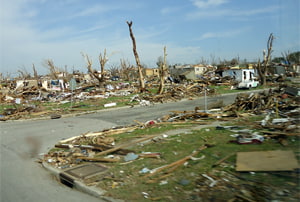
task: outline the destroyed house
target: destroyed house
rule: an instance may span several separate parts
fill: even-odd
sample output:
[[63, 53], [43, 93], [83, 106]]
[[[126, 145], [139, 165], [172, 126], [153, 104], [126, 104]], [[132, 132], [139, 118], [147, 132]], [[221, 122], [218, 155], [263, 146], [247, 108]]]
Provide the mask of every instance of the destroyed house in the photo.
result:
[[64, 90], [66, 87], [64, 81], [61, 79], [58, 79], [54, 80], [46, 80], [42, 81], [42, 87], [47, 90], [58, 91]]
[[159, 76], [159, 70], [156, 68], [145, 68], [143, 69], [144, 73], [144, 74], [146, 77]]
[[25, 79], [27, 80], [17, 80], [16, 83], [16, 89], [20, 89], [25, 87], [28, 88], [34, 87], [38, 87], [38, 81], [36, 80], [29, 80]]
[[198, 65], [185, 65], [181, 66], [174, 66], [170, 68], [170, 73], [171, 77], [176, 78], [174, 79], [185, 80], [196, 80], [206, 71], [206, 67]]

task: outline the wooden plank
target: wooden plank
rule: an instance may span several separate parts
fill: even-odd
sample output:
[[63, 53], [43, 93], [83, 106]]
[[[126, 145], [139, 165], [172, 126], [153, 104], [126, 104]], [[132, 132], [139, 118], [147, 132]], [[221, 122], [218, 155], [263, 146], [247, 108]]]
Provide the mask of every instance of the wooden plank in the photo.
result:
[[[178, 168], [178, 166], [183, 165], [186, 161], [190, 159], [194, 156], [196, 155], [201, 151], [209, 147], [214, 146], [212, 145], [205, 145], [201, 146], [198, 150], [194, 151], [191, 155], [185, 157], [174, 162], [165, 166], [161, 167], [157, 169], [151, 173], [147, 174], [148, 175], [143, 176], [144, 178], [153, 176], [154, 175], [168, 168], [169, 168], [169, 171], [166, 173], [169, 173]], [[172, 168], [173, 166], [174, 168], [174, 169]]]
[[120, 160], [118, 159], [102, 158], [96, 157], [98, 158], [92, 157], [79, 156], [75, 158], [88, 161], [99, 162], [117, 162]]
[[274, 136], [278, 136], [282, 135], [287, 136], [300, 136], [300, 134], [298, 133], [290, 133], [286, 132], [274, 131], [261, 131], [261, 133], [269, 134], [271, 134], [267, 136], [270, 137], [273, 135]]
[[230, 154], [217, 161], [217, 162], [212, 165], [212, 167], [216, 167], [217, 166], [229, 158], [235, 154], [236, 153], [230, 153]]
[[111, 149], [106, 150], [99, 153], [97, 153], [97, 156], [105, 155], [121, 149], [124, 148], [125, 148], [138, 143], [141, 142], [151, 139], [157, 136], [158, 135], [151, 135], [133, 142], [125, 144], [115, 147]]
[[285, 151], [276, 150], [272, 151], [267, 151], [245, 152], [238, 152], [237, 154], [236, 167], [236, 171], [292, 171], [297, 168], [299, 167], [298, 163], [293, 152], [294, 151]]

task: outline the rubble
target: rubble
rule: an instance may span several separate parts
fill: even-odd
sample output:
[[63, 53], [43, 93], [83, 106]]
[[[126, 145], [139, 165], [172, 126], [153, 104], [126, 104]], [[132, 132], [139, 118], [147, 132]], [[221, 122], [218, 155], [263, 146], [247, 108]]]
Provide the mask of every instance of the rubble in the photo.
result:
[[[48, 154], [46, 161], [49, 161], [57, 167], [61, 167], [61, 164], [65, 165], [67, 163], [71, 165], [82, 162], [83, 160], [88, 161], [116, 162], [120, 159], [103, 160], [104, 156], [113, 153], [125, 154], [130, 155], [131, 150], [126, 150], [129, 146], [150, 140], [156, 141], [160, 137], [154, 136], [146, 136], [138, 140], [123, 144], [115, 145], [115, 141], [112, 135], [126, 132], [141, 128], [150, 127], [157, 125], [171, 123], [171, 124], [189, 121], [190, 123], [207, 124], [204, 120], [218, 120], [221, 118], [236, 117], [240, 117], [242, 113], [239, 111], [243, 110], [243, 113], [266, 114], [266, 118], [261, 123], [254, 123], [254, 127], [261, 130], [258, 133], [251, 130], [240, 129], [240, 126], [216, 126], [218, 130], [226, 129], [232, 130], [237, 133], [232, 136], [237, 139], [230, 141], [240, 144], [261, 144], [265, 139], [272, 138], [278, 139], [281, 144], [284, 144], [283, 139], [289, 136], [299, 136], [299, 128], [298, 115], [300, 114], [299, 101], [296, 96], [291, 96], [283, 99], [281, 95], [284, 93], [284, 89], [278, 89], [265, 92], [238, 95], [234, 103], [224, 107], [219, 110], [215, 110], [201, 111], [196, 107], [194, 111], [175, 111], [156, 120], [150, 120], [144, 123], [136, 121], [137, 125], [109, 129], [101, 132], [91, 133], [85, 134], [65, 140], [60, 141], [55, 147], [65, 149], [69, 152], [67, 156], [64, 152], [53, 152]], [[135, 158], [142, 157], [157, 157], [161, 154], [145, 154], [134, 154]], [[54, 114], [50, 118], [60, 118]], [[193, 89], [196, 85], [189, 87]], [[68, 158], [64, 161], [62, 158]]]
[[[263, 120], [240, 125], [226, 126], [217, 126], [215, 130], [230, 130], [235, 136], [233, 142], [240, 144], [255, 143], [262, 147], [270, 141], [277, 142], [286, 149], [292, 141], [288, 138], [298, 138], [300, 133], [299, 118], [300, 113], [299, 102], [299, 91], [296, 87], [281, 86], [261, 92], [248, 94], [244, 93], [238, 94], [234, 103], [224, 106], [222, 102], [211, 104], [207, 110], [201, 110], [196, 105], [193, 111], [172, 111], [168, 114], [155, 120], [150, 120], [144, 123], [137, 120], [135, 125], [115, 127], [98, 132], [91, 132], [60, 141], [48, 153], [44, 155], [42, 161], [63, 171], [81, 166], [90, 164], [99, 165], [105, 164], [108, 170], [115, 165], [122, 167], [128, 164], [132, 165], [136, 162], [144, 159], [144, 164], [138, 169], [137, 174], [144, 184], [157, 183], [161, 186], [170, 185], [178, 172], [192, 166], [202, 159], [211, 157], [205, 150], [213, 144], [205, 144], [186, 156], [177, 158], [176, 160], [157, 167], [151, 165], [150, 160], [166, 162], [165, 155], [162, 151], [146, 152], [139, 152], [132, 150], [132, 146], [137, 145], [143, 146], [154, 143], [159, 144], [164, 144], [168, 135], [145, 135], [126, 142], [118, 142], [113, 135], [132, 132], [137, 129], [152, 127], [159, 127], [164, 124], [175, 124], [190, 123], [200, 125], [205, 125], [217, 120], [241, 120], [241, 118], [256, 115], [263, 116]], [[126, 96], [128, 100], [128, 105], [138, 104], [142, 106], [150, 106], [156, 103], [162, 103], [206, 95], [215, 95], [215, 90], [208, 88], [211, 84], [232, 86], [234, 83], [231, 78], [217, 78], [212, 79], [204, 78], [196, 83], [174, 84], [167, 85], [163, 94], [158, 95], [150, 92], [138, 94], [134, 83], [107, 84], [103, 89], [90, 84], [80, 85], [72, 91], [67, 87], [62, 91], [58, 91], [53, 88], [23, 87], [19, 86], [15, 90], [1, 91], [0, 97], [1, 103], [13, 104], [13, 107], [5, 109], [1, 115], [0, 120], [18, 119], [25, 115], [44, 115], [52, 119], [61, 118], [62, 113], [69, 113], [73, 111], [80, 111], [81, 101], [90, 100], [99, 101], [115, 96]], [[231, 172], [236, 167], [227, 163], [229, 159], [237, 154], [238, 160], [236, 164], [240, 165], [240, 153], [232, 151], [229, 155], [222, 154], [213, 159], [208, 167], [212, 168], [211, 172], [191, 174], [192, 178], [185, 176], [177, 180], [175, 191], [184, 190], [180, 186], [187, 187], [194, 186], [194, 190], [190, 191], [190, 199], [202, 201], [219, 200], [224, 198], [217, 198], [213, 193], [225, 194], [228, 201], [262, 201], [266, 192], [270, 200], [295, 194], [291, 191], [275, 190], [267, 184], [262, 184], [250, 182], [241, 178], [239, 171], [245, 171], [238, 166], [235, 173]], [[54, 103], [64, 105], [75, 103], [65, 111], [57, 111], [46, 109], [38, 103]], [[118, 179], [114, 176], [110, 177], [112, 183], [107, 186], [116, 189], [126, 184], [122, 181], [130, 180], [130, 175], [125, 175], [123, 170], [124, 179]], [[151, 191], [145, 190], [143, 197], [152, 199], [165, 197], [155, 197]], [[111, 107], [118, 106], [118, 102], [110, 101], [100, 104], [104, 107]], [[295, 162], [289, 171], [291, 172], [298, 167]], [[205, 142], [209, 141], [210, 137], [200, 137]], [[253, 172], [259, 171], [251, 168], [247, 172]], [[238, 147], [247, 147], [247, 145], [232, 145]], [[201, 157], [196, 156], [202, 152], [206, 153]], [[178, 147], [183, 142], [177, 139]], [[173, 150], [175, 156], [179, 150]], [[258, 154], [253, 156], [254, 160]], [[247, 163], [252, 162], [247, 159]]]
[[[155, 120], [151, 120], [144, 122], [135, 121], [136, 125], [107, 129], [100, 132], [88, 133], [60, 141], [55, 147], [64, 149], [59, 151], [54, 148], [44, 158], [45, 161], [53, 166], [63, 170], [72, 168], [85, 163], [99, 163], [111, 166], [115, 164], [121, 167], [130, 164], [134, 168], [134, 164], [143, 158], [145, 162], [152, 160], [165, 162], [165, 158], [164, 154], [160, 152], [138, 152], [129, 149], [134, 145], [146, 146], [149, 143], [163, 144], [168, 135], [146, 135], [137, 139], [131, 140], [124, 143], [120, 143], [115, 140], [113, 135], [119, 134], [149, 127], [159, 127], [163, 124], [193, 123], [198, 125], [210, 123], [215, 120], [234, 120], [227, 118], [231, 117], [239, 120], [242, 114], [247, 114], [251, 116], [256, 114], [263, 117], [263, 121], [254, 122], [243, 125], [235, 125], [217, 126], [215, 131], [229, 130], [234, 136], [239, 144], [250, 143], [254, 139], [260, 141], [255, 143], [269, 144], [268, 141], [273, 140], [285, 139], [292, 136], [299, 137], [299, 124], [298, 120], [299, 110], [296, 106], [298, 103], [297, 97], [289, 95], [282, 100], [281, 91], [274, 92], [270, 94], [265, 92], [261, 93], [255, 93], [248, 95], [243, 94], [237, 97], [235, 104], [222, 107], [218, 110], [213, 110], [201, 111], [196, 106], [194, 111], [173, 111], [169, 114]], [[177, 173], [194, 165], [193, 161], [197, 161], [206, 158], [204, 154], [201, 158], [197, 156], [200, 152], [205, 152], [208, 147], [213, 146], [210, 144], [206, 144], [201, 147], [190, 154], [162, 166], [151, 168], [148, 163], [142, 164], [140, 168], [138, 166], [137, 174], [140, 180], [145, 184], [149, 184], [156, 183], [160, 186], [171, 186], [172, 182], [175, 178], [178, 186], [188, 187], [193, 185], [194, 189], [190, 191], [188, 195], [195, 200], [220, 200], [225, 198], [221, 195], [226, 195], [226, 200], [235, 201], [261, 201], [267, 198], [271, 200], [282, 199], [289, 197], [295, 198], [295, 193], [289, 189], [285, 192], [266, 183], [262, 183], [258, 180], [250, 181], [237, 172], [242, 171], [240, 167], [240, 159], [244, 160], [250, 165], [253, 161], [246, 158], [239, 158], [241, 153], [237, 152], [231, 152], [227, 155], [220, 155], [218, 159], [209, 165], [212, 170], [212, 172], [192, 174], [193, 178], [176, 178]], [[125, 171], [121, 170], [120, 175], [125, 177], [119, 178], [113, 175], [104, 176], [103, 178], [112, 182], [105, 187], [110, 187], [113, 189], [118, 189], [125, 186], [127, 180], [131, 180], [130, 175], [125, 175]], [[145, 191], [142, 197], [147, 197], [153, 199], [161, 199], [166, 196], [157, 196], [151, 191]], [[235, 169], [234, 165], [228, 165], [228, 160], [235, 156], [237, 156], [237, 161], [236, 172], [228, 171]], [[292, 175], [298, 167], [298, 163], [294, 160], [288, 170]], [[271, 103], [264, 105], [257, 106], [256, 102], [263, 103], [273, 102], [275, 97], [279, 104]], [[256, 169], [251, 168], [246, 171], [255, 176]], [[289, 162], [284, 165], [289, 165], [291, 158], [280, 158]], [[276, 168], [275, 163], [265, 163], [273, 168]], [[236, 111], [241, 105], [243, 111]], [[203, 141], [208, 142], [207, 138], [202, 137]], [[178, 145], [183, 144], [178, 138]], [[273, 153], [273, 158], [278, 157], [278, 155]], [[280, 140], [279, 143], [283, 144], [284, 140]], [[263, 102], [259, 102], [259, 98], [263, 99]], [[252, 157], [256, 159], [258, 154]], [[255, 104], [248, 104], [249, 101]], [[280, 165], [281, 160], [276, 164]]]

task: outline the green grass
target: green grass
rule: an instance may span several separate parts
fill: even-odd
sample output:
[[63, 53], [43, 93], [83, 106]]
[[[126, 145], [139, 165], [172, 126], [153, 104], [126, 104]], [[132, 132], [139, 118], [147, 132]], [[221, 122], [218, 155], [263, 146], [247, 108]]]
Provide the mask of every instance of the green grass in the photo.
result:
[[250, 90], [259, 90], [267, 88], [267, 89], [271, 87], [275, 87], [274, 86], [270, 86], [268, 85], [264, 87], [262, 86], [257, 86], [256, 88], [248, 89], [238, 89], [230, 90], [231, 86], [218, 85], [216, 86], [210, 86], [208, 87], [215, 90], [217, 94], [224, 94], [242, 92], [246, 92]]
[[[104, 104], [112, 103], [113, 102], [117, 103], [117, 107], [127, 106], [130, 104], [136, 104], [136, 102], [131, 103], [130, 100], [133, 95], [129, 95], [131, 96], [123, 96], [121, 97], [113, 96], [106, 99], [102, 98], [86, 100], [81, 100], [83, 101], [74, 100], [71, 104], [71, 102], [64, 103], [56, 102], [47, 102], [33, 101], [28, 104], [31, 104], [40, 107], [41, 110], [46, 110], [51, 111], [57, 113], [64, 113], [62, 114], [71, 113], [75, 113], [79, 111], [81, 112], [105, 109]], [[10, 108], [14, 108], [17, 106], [14, 104], [0, 104], [0, 114], [3, 114], [5, 110]], [[17, 107], [21, 107], [24, 105], [20, 105]]]
[[160, 134], [167, 131], [180, 127], [180, 128], [184, 128], [189, 126], [192, 124], [179, 124], [176, 126], [175, 126], [171, 124], [165, 124], [167, 125], [162, 125], [158, 126], [158, 127], [154, 125], [153, 127], [148, 127], [144, 129], [137, 129], [131, 132], [124, 133], [112, 136], [116, 139], [117, 142], [122, 143], [127, 141], [133, 138], [140, 138], [146, 135]]

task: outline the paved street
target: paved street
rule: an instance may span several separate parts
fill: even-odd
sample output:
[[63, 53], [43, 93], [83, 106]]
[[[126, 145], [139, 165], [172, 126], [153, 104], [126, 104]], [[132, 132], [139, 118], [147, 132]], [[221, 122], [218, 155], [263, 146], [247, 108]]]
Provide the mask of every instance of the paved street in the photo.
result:
[[[89, 131], [98, 131], [115, 126], [133, 124], [133, 120], [145, 121], [158, 118], [172, 110], [192, 110], [197, 106], [204, 106], [204, 98], [195, 100], [191, 100], [173, 103], [157, 104], [153, 106], [143, 107], [126, 108], [111, 110], [107, 110], [92, 114], [52, 120], [20, 121], [16, 121], [0, 122], [0, 141], [1, 145], [0, 162], [1, 179], [0, 190], [1, 202], [34, 202], [47, 201], [54, 202], [99, 201], [99, 199], [93, 197], [62, 185], [39, 164], [35, 162], [40, 153], [45, 153], [56, 143], [62, 139], [76, 136]], [[216, 97], [208, 98], [208, 103], [222, 99], [226, 105], [234, 101], [235, 95]]]

